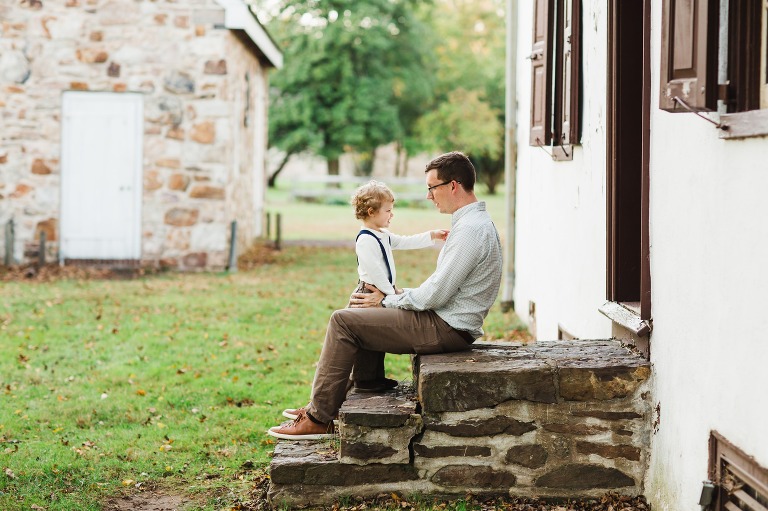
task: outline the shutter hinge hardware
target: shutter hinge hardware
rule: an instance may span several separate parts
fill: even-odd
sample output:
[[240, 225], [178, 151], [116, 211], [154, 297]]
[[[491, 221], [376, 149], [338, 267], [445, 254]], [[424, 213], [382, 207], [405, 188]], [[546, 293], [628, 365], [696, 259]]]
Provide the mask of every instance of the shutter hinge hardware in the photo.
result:
[[[541, 140], [538, 136], [536, 139], [537, 143], [537, 147], [541, 148], [549, 157], [557, 162], [558, 158], [553, 152], [546, 151], [545, 147], [551, 147], [556, 150], [556, 146], [554, 144], [551, 146], [545, 146]], [[562, 150], [564, 155], [570, 160], [572, 155], [568, 153], [568, 149], [561, 143], [559, 145]], [[555, 136], [553, 132], [552, 137], [554, 141]]]
[[554, 159], [554, 155], [545, 149], [545, 145], [544, 144], [539, 137], [536, 137], [537, 147], [538, 147], [547, 154], [550, 158]]
[[717, 122], [703, 115], [699, 112], [690, 107], [684, 100], [677, 96], [675, 96], [671, 99], [676, 103], [680, 105], [685, 109], [708, 122], [712, 124], [718, 129], [725, 131], [729, 131], [729, 126], [725, 124]]

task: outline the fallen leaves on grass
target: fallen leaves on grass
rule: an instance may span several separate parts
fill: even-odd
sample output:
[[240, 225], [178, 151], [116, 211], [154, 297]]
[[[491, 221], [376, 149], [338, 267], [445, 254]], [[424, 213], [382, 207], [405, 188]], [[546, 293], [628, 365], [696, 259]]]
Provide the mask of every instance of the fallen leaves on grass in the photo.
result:
[[[464, 498], [453, 501], [445, 501], [409, 500], [395, 493], [384, 494], [368, 499], [356, 498], [350, 503], [343, 505], [337, 502], [329, 507], [334, 511], [393, 510], [399, 509], [418, 510], [442, 510], [451, 511], [455, 510], [502, 511], [647, 511], [650, 507], [643, 496], [633, 497], [610, 492], [601, 497], [562, 501], [549, 501], [533, 498], [518, 497], [514, 498], [482, 499], [469, 495]], [[268, 475], [261, 474], [254, 477], [253, 485], [246, 498], [236, 503], [231, 509], [243, 511], [263, 511], [271, 508], [267, 499], [270, 481]]]
[[19, 281], [52, 282], [62, 280], [90, 280], [113, 279], [132, 278], [152, 273], [156, 270], [144, 268], [117, 269], [96, 267], [78, 266], [69, 265], [65, 266], [53, 263], [40, 266], [33, 264], [29, 264], [14, 266], [0, 266], [0, 281]]
[[273, 244], [261, 241], [253, 244], [242, 254], [238, 258], [238, 269], [243, 270], [249, 270], [265, 264], [270, 264], [275, 262], [278, 251], [274, 248]]
[[84, 458], [89, 451], [98, 449], [98, 446], [92, 441], [87, 440], [82, 443], [80, 447], [76, 446], [72, 446], [72, 450], [81, 457], [82, 455]]

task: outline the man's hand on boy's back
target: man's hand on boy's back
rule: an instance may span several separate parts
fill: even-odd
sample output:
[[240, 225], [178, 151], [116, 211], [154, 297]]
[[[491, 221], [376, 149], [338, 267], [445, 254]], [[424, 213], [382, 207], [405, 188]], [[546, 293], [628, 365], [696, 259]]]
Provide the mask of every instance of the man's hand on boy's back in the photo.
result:
[[353, 293], [350, 298], [350, 308], [382, 307], [381, 303], [386, 295], [373, 285], [365, 283], [365, 285], [368, 290], [372, 292], [368, 293]]

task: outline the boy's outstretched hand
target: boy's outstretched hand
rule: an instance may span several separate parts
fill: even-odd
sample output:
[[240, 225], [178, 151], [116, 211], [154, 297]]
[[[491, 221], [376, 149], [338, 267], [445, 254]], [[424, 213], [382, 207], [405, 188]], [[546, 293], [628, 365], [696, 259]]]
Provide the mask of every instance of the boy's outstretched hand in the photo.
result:
[[450, 232], [450, 230], [432, 230], [434, 231], [430, 231], [432, 241], [433, 240], [441, 240], [445, 241], [447, 238]]

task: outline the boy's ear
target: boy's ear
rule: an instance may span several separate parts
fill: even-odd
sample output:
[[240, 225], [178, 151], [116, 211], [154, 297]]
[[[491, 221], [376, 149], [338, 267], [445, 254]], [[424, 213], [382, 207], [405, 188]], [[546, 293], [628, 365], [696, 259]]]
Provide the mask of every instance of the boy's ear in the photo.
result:
[[369, 216], [369, 217], [374, 215], [376, 211], [375, 210], [373, 207], [369, 207], [367, 211], [367, 216]]

